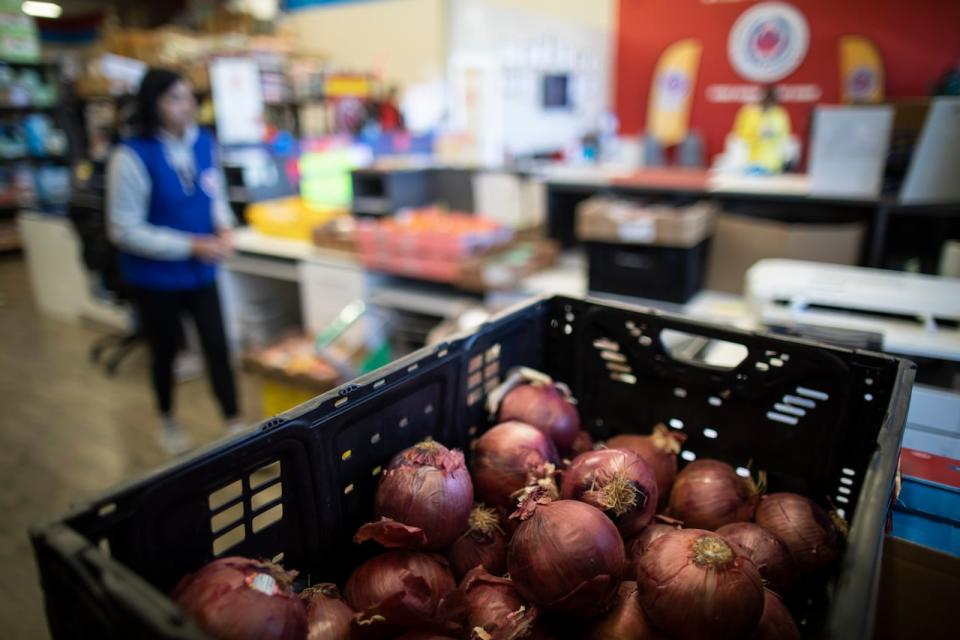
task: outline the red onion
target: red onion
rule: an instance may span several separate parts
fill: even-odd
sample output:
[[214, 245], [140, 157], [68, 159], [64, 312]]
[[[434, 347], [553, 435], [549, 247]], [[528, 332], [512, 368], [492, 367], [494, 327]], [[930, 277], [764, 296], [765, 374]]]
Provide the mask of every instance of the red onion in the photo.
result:
[[677, 476], [669, 500], [669, 510], [671, 515], [683, 521], [686, 527], [714, 530], [728, 523], [752, 521], [760, 491], [750, 478], [741, 478], [729, 464], [718, 460], [704, 459], [691, 462]]
[[769, 587], [780, 593], [784, 593], [794, 581], [796, 568], [793, 559], [786, 545], [775, 535], [762, 527], [752, 523], [733, 523], [719, 528], [715, 531], [724, 537], [727, 541], [739, 546], [738, 552], [747, 557], [753, 562], [761, 576]]
[[461, 622], [464, 606], [463, 598], [457, 590], [454, 578], [445, 559], [437, 555], [406, 551], [392, 551], [372, 558], [356, 569], [347, 580], [345, 591], [346, 600], [357, 612], [354, 626], [366, 636], [379, 637], [390, 637], [409, 630], [417, 630], [458, 635], [462, 627]]
[[800, 640], [801, 636], [798, 628], [789, 611], [783, 603], [779, 596], [767, 588], [765, 592], [764, 609], [759, 623], [751, 636], [749, 640]]
[[659, 494], [658, 509], [662, 510], [667, 504], [673, 484], [678, 472], [678, 455], [687, 436], [679, 432], [671, 431], [661, 423], [654, 427], [652, 434], [648, 436], [632, 434], [622, 434], [609, 439], [606, 444], [610, 448], [618, 448], [633, 451], [646, 461], [652, 468], [657, 481]]
[[380, 520], [362, 526], [354, 537], [357, 542], [373, 539], [387, 548], [440, 549], [450, 546], [467, 528], [473, 501], [473, 485], [461, 451], [448, 449], [435, 441], [425, 441], [403, 451], [394, 457], [383, 474], [377, 489], [374, 507], [375, 514]]
[[539, 637], [541, 632], [537, 625], [538, 613], [537, 609], [525, 602], [510, 579], [496, 577], [490, 574], [481, 567], [477, 567], [469, 572], [461, 584], [460, 589], [467, 601], [467, 626], [479, 637], [487, 636], [504, 640]]
[[638, 534], [628, 540], [625, 544], [625, 549], [627, 554], [625, 576], [635, 576], [635, 561], [645, 550], [650, 543], [669, 532], [680, 529], [682, 525], [681, 521], [661, 515], [657, 515], [652, 523], [647, 526]]
[[551, 501], [542, 489], [528, 496], [512, 517], [522, 520], [508, 547], [508, 571], [520, 594], [545, 609], [575, 616], [597, 615], [607, 609], [619, 585], [625, 560], [622, 540], [615, 526], [603, 512], [584, 502], [569, 500]]
[[532, 426], [519, 422], [508, 422], [492, 427], [476, 441], [473, 466], [473, 478], [477, 496], [488, 505], [512, 511], [513, 502], [511, 496], [525, 486], [531, 478], [546, 472], [546, 465], [555, 465], [558, 461], [556, 448], [547, 436]]
[[460, 581], [473, 567], [482, 566], [494, 575], [501, 575], [506, 572], [506, 560], [507, 540], [496, 511], [479, 504], [471, 512], [469, 519], [469, 529], [451, 547], [448, 554], [455, 577]]
[[572, 465], [562, 474], [561, 499], [583, 501], [603, 511], [615, 522], [620, 533], [625, 538], [635, 535], [650, 523], [655, 514], [658, 495], [656, 481], [651, 469], [643, 459], [633, 452], [619, 449], [603, 449], [582, 454], [573, 460]]
[[573, 456], [577, 456], [583, 453], [594, 450], [594, 442], [592, 437], [588, 431], [580, 430], [577, 435], [571, 448], [571, 452]]
[[610, 611], [590, 626], [584, 637], [588, 640], [666, 640], [666, 636], [657, 631], [648, 620], [637, 599], [637, 584], [633, 581], [623, 581], [620, 586], [616, 598], [616, 603]]
[[777, 536], [786, 546], [795, 561], [799, 574], [804, 577], [817, 574], [827, 569], [836, 562], [841, 552], [843, 535], [842, 530], [821, 507], [807, 497], [792, 493], [775, 493], [764, 497], [757, 508], [755, 520], [757, 524]]
[[287, 640], [302, 639], [307, 633], [306, 609], [290, 588], [297, 572], [287, 572], [275, 564], [239, 557], [226, 557], [211, 562], [195, 573], [184, 577], [172, 591], [172, 598], [205, 632], [214, 637], [242, 640], [269, 639]]
[[529, 424], [546, 433], [561, 451], [570, 451], [579, 435], [580, 427], [580, 420], [578, 412], [572, 401], [569, 391], [565, 386], [537, 381], [515, 387], [502, 400], [499, 407], [498, 417], [500, 422], [515, 420]]
[[300, 597], [306, 604], [306, 611], [308, 627], [308, 633], [307, 640], [350, 640], [352, 636], [352, 623], [355, 612], [342, 599], [336, 585], [328, 583], [323, 583], [307, 589], [300, 593]]
[[696, 529], [682, 529], [667, 533], [650, 544], [637, 561], [637, 580], [639, 600], [648, 618], [656, 627], [668, 631], [673, 638], [702, 640], [736, 638], [749, 634], [760, 620], [764, 604], [764, 591], [759, 574], [751, 561], [741, 555], [721, 536], [709, 531]]

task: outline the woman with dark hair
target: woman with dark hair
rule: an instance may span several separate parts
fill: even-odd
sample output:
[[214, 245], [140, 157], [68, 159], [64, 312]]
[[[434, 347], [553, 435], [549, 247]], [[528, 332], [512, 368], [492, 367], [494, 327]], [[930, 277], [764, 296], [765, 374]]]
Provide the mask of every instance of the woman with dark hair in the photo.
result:
[[169, 453], [179, 453], [190, 447], [190, 441], [173, 416], [173, 364], [183, 339], [181, 315], [191, 315], [200, 339], [210, 383], [229, 431], [242, 430], [216, 280], [216, 264], [231, 254], [230, 230], [235, 222], [226, 199], [213, 137], [196, 126], [196, 103], [190, 84], [176, 72], [153, 68], [144, 76], [137, 94], [133, 136], [121, 141], [111, 156], [107, 176], [107, 209], [110, 235], [120, 252], [121, 274], [133, 289], [142, 328], [150, 347], [153, 389], [162, 423], [161, 443]]

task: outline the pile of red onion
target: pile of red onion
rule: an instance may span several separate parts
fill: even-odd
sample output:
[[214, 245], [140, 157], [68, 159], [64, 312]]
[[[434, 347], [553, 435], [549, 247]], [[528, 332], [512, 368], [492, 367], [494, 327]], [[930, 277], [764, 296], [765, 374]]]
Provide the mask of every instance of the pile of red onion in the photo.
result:
[[380, 478], [371, 506], [374, 519], [358, 528], [355, 538], [367, 558], [341, 584], [319, 583], [295, 593], [295, 574], [268, 562], [236, 557], [218, 559], [180, 581], [171, 595], [209, 636], [228, 639], [351, 640], [368, 638], [514, 640], [558, 638], [617, 639], [798, 639], [801, 634], [783, 598], [802, 606], [808, 590], [822, 584], [842, 552], [845, 524], [807, 497], [792, 493], [761, 494], [763, 489], [722, 460], [700, 459], [678, 471], [678, 454], [684, 438], [659, 424], [650, 435], [620, 435], [595, 448], [566, 386], [529, 370], [499, 392], [493, 414], [504, 420], [476, 439], [468, 466], [463, 453], [428, 439], [395, 455]]
[[682, 529], [669, 532], [652, 542], [636, 560], [638, 598], [645, 613], [654, 626], [682, 639], [719, 639], [743, 637], [755, 629], [763, 613], [764, 591], [761, 579], [756, 567], [721, 536], [713, 532], [697, 529]]
[[569, 389], [565, 384], [555, 382], [543, 373], [521, 368], [512, 372], [507, 381], [490, 396], [500, 400], [493, 408], [498, 416], [498, 422], [518, 421], [528, 424], [540, 430], [548, 436], [559, 450], [564, 453], [572, 452], [576, 443], [581, 449], [586, 445], [584, 437], [580, 435], [580, 417]]
[[568, 469], [564, 471], [561, 488], [561, 498], [568, 500], [580, 500], [601, 510], [612, 519], [625, 539], [640, 533], [651, 521], [655, 515], [658, 498], [657, 484], [651, 467], [639, 456], [629, 451], [617, 449], [603, 449], [584, 453], [574, 459]]
[[448, 449], [435, 441], [424, 441], [396, 455], [385, 471], [377, 489], [373, 511], [379, 519], [360, 528], [354, 539], [358, 542], [372, 539], [387, 547], [403, 548], [444, 549], [460, 537], [467, 528], [468, 520], [473, 504], [473, 485], [461, 452]]
[[456, 577], [461, 580], [472, 568], [481, 567], [492, 574], [501, 575], [506, 572], [507, 538], [496, 511], [478, 503], [471, 512], [469, 519], [469, 528], [450, 548], [448, 554], [452, 568]]
[[301, 601], [291, 588], [297, 572], [288, 572], [274, 564], [241, 557], [227, 557], [214, 561], [182, 579], [172, 592], [172, 598], [208, 634], [214, 637], [241, 640], [297, 640], [307, 636], [307, 612]]
[[486, 504], [499, 508], [508, 515], [515, 503], [514, 496], [528, 484], [537, 480], [551, 477], [559, 458], [553, 442], [541, 431], [527, 424], [519, 422], [506, 422], [493, 427], [481, 436], [476, 442], [472, 467], [473, 471], [473, 481], [477, 496]]
[[690, 463], [677, 475], [669, 500], [669, 514], [682, 521], [686, 527], [715, 530], [724, 525], [736, 522], [748, 522], [752, 520], [760, 495], [758, 488], [751, 479], [740, 477], [732, 466], [719, 460], [701, 459]]
[[609, 607], [621, 581], [624, 565], [624, 545], [617, 529], [605, 514], [591, 505], [575, 500], [552, 500], [540, 488], [526, 497], [513, 517], [521, 521], [510, 542], [508, 553], [508, 571], [518, 591], [530, 601], [549, 611], [555, 611], [574, 616], [589, 616], [601, 613]]
[[657, 424], [650, 435], [622, 434], [609, 439], [606, 444], [610, 448], [616, 448], [632, 451], [645, 460], [653, 470], [659, 490], [658, 509], [663, 509], [667, 504], [675, 478], [678, 472], [678, 456], [686, 439], [686, 435], [675, 431], [671, 431], [662, 424]]

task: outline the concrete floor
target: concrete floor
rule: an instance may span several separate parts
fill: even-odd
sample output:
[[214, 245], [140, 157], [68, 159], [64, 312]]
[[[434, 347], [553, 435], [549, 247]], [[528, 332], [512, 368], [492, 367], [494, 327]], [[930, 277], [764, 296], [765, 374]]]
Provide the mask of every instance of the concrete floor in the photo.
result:
[[[166, 458], [154, 438], [158, 425], [148, 384], [147, 353], [142, 346], [123, 362], [116, 377], [109, 378], [87, 358], [90, 346], [104, 330], [41, 317], [33, 304], [25, 267], [20, 255], [0, 255], [0, 488], [0, 568], [0, 636], [6, 640], [48, 638], [41, 592], [26, 529], [33, 523], [61, 513], [73, 502], [92, 495], [162, 463]], [[198, 445], [221, 436], [222, 426], [204, 377], [177, 385], [178, 417]], [[252, 420], [258, 416], [256, 382], [241, 375], [240, 386], [245, 415]]]

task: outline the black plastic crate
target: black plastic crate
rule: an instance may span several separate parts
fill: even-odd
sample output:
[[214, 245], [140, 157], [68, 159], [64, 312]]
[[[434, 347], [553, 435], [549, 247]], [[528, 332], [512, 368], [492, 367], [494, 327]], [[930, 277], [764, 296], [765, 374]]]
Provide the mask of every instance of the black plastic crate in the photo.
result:
[[710, 239], [708, 238], [689, 248], [652, 245], [638, 245], [586, 242], [588, 257], [588, 287], [590, 291], [611, 293], [684, 304], [703, 287]]
[[[620, 432], [645, 432], [661, 421], [688, 434], [683, 457], [715, 457], [768, 472], [770, 489], [796, 491], [843, 508], [852, 525], [842, 564], [824, 590], [799, 604], [807, 638], [871, 638], [883, 540], [914, 371], [912, 363], [883, 355], [715, 326], [645, 309], [554, 296], [501, 315], [472, 334], [418, 352], [267, 421], [250, 434], [212, 446], [114, 490], [31, 532], [42, 580], [51, 630], [55, 638], [204, 638], [165, 595], [180, 577], [222, 554], [279, 557], [285, 566], [299, 570], [306, 582], [342, 581], [370, 549], [350, 542], [356, 528], [371, 518], [374, 491], [381, 471], [395, 453], [427, 436], [465, 450], [488, 425], [484, 397], [514, 365], [534, 366], [572, 385], [585, 424], [600, 440]], [[732, 369], [688, 360], [691, 354], [718, 347], [740, 352], [744, 359]], [[804, 399], [803, 415], [782, 412], [785, 396]], [[685, 357], [663, 345], [676, 343], [682, 331]]]

